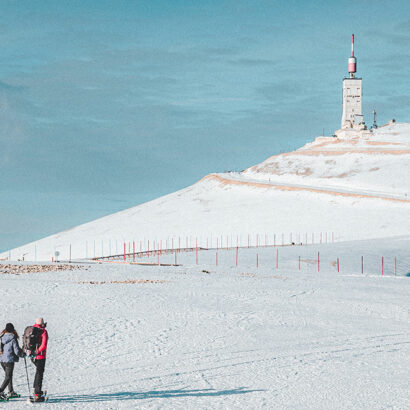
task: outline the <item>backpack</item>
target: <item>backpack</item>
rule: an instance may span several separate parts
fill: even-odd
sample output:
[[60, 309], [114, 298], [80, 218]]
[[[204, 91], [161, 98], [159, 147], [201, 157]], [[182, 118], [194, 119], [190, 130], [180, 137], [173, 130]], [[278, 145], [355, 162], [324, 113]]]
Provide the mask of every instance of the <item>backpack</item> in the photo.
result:
[[33, 354], [41, 344], [41, 336], [44, 330], [33, 326], [27, 326], [24, 332], [23, 339], [23, 348], [25, 351], [29, 351]]

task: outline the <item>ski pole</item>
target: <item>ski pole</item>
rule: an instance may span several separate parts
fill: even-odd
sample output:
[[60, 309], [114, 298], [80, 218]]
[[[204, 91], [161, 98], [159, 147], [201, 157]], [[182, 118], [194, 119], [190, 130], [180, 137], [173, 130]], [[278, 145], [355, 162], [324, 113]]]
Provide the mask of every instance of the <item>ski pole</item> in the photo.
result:
[[27, 367], [26, 357], [24, 357], [25, 364], [26, 376], [27, 380], [28, 392], [30, 398], [30, 386]]

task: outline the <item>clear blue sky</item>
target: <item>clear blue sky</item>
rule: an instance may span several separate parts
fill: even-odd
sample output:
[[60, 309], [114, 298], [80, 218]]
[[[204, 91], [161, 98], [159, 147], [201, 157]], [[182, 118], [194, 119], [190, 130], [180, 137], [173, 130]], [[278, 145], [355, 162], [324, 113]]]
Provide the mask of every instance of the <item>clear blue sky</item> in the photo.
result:
[[364, 111], [366, 122], [371, 123], [371, 110], [376, 107], [381, 123], [394, 117], [401, 121], [410, 121], [410, 1], [344, 0], [275, 0], [118, 1], [8, 1], [0, 0], [0, 251], [138, 204], [192, 184], [207, 173], [240, 170], [259, 162], [273, 154], [294, 149], [323, 132], [330, 134], [341, 125], [341, 80], [346, 75], [351, 33], [355, 32], [359, 74], [364, 80]]

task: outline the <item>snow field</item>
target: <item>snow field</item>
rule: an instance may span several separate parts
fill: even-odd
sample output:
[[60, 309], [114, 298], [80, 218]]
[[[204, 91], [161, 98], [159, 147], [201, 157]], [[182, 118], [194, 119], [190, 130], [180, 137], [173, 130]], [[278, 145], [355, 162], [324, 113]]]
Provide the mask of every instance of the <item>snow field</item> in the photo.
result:
[[62, 260], [73, 258], [88, 258], [94, 255], [94, 241], [96, 256], [107, 255], [116, 243], [164, 240], [170, 238], [231, 236], [264, 233], [307, 234], [323, 232], [333, 232], [342, 240], [357, 240], [407, 235], [410, 230], [410, 184], [408, 176], [410, 169], [410, 124], [402, 123], [380, 128], [368, 136], [345, 138], [321, 137], [293, 152], [274, 156], [240, 173], [209, 174], [191, 186], [154, 200], [47, 237], [0, 254], [0, 259], [8, 258], [12, 260], [51, 261], [57, 250]]
[[[0, 297], [2, 301], [2, 322], [12, 321], [20, 332], [40, 314], [48, 321], [50, 337], [45, 383], [50, 393], [49, 407], [58, 408], [215, 408], [342, 409], [409, 408], [408, 387], [410, 360], [410, 273], [409, 237], [391, 239], [279, 248], [279, 269], [274, 268], [274, 248], [239, 250], [239, 266], [235, 267], [235, 250], [221, 251], [218, 267], [214, 265], [214, 252], [199, 252], [199, 266], [195, 262], [195, 252], [178, 255], [183, 266], [170, 267], [133, 265], [116, 263], [92, 264], [88, 270], [44, 273], [25, 275], [0, 275]], [[92, 285], [79, 283], [90, 281], [122, 281], [129, 279], [165, 280], [165, 283]], [[386, 277], [381, 277], [378, 258], [383, 254], [388, 262], [396, 255], [399, 262], [398, 277], [392, 277], [391, 265], [386, 266]], [[27, 390], [23, 363], [16, 367], [16, 390], [24, 394]], [[298, 270], [298, 255], [307, 261], [314, 260], [318, 251], [322, 256], [320, 273], [314, 262], [305, 262], [305, 269]], [[339, 274], [331, 263], [337, 254], [342, 262]], [[360, 258], [363, 254], [365, 262], [365, 275], [360, 274]], [[17, 401], [6, 404], [13, 408], [21, 408], [25, 402]], [[256, 252], [260, 257], [260, 266], [256, 268]], [[174, 255], [161, 255], [164, 260]], [[30, 366], [30, 378], [35, 373]]]

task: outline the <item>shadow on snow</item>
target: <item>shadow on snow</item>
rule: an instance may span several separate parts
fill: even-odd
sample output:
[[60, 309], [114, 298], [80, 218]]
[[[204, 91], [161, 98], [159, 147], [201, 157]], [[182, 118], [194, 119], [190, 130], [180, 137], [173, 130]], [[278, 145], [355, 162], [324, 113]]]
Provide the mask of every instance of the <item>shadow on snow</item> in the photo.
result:
[[137, 400], [159, 398], [198, 397], [215, 397], [228, 395], [245, 394], [253, 392], [262, 391], [264, 390], [250, 390], [243, 388], [236, 388], [238, 389], [223, 390], [207, 389], [185, 390], [171, 390], [139, 392], [127, 392], [107, 393], [95, 394], [63, 395], [54, 395], [48, 399], [48, 403], [57, 402], [73, 403], [106, 401], [115, 400]]

